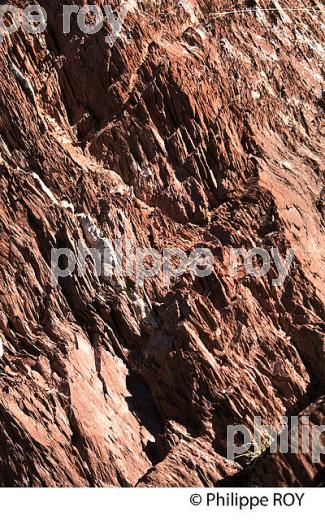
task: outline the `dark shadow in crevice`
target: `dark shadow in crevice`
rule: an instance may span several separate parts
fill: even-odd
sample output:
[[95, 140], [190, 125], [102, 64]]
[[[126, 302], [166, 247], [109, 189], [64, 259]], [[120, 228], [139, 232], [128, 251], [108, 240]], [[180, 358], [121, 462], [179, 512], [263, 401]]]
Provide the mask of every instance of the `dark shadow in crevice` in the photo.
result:
[[[153, 400], [150, 390], [140, 375], [132, 371], [127, 377], [126, 382], [127, 388], [131, 395], [126, 400], [129, 410], [136, 416], [139, 421], [139, 423], [145, 427], [155, 439], [164, 432], [164, 422], [161, 417]], [[156, 441], [149, 441], [144, 450], [153, 465], [161, 461], [156, 445]]]

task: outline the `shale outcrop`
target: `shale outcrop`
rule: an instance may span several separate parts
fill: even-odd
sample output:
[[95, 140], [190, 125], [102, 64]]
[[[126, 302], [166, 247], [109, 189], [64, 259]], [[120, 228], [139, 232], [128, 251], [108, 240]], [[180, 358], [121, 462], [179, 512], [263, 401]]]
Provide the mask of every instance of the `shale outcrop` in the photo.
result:
[[[316, 401], [325, 394], [324, 303], [324, 13], [321, 1], [310, 1], [311, 10], [297, 10], [297, 1], [237, 1], [235, 14], [230, 2], [214, 0], [131, 1], [118, 39], [111, 45], [106, 42], [109, 26], [95, 34], [83, 35], [72, 15], [70, 34], [62, 33], [62, 0], [38, 1], [48, 14], [46, 32], [32, 36], [22, 29], [2, 38], [0, 58], [0, 335], [0, 486], [187, 486], [254, 485], [320, 485], [322, 467], [298, 455], [294, 460], [271, 454], [272, 463], [263, 466], [266, 455], [232, 461], [227, 458], [227, 426], [241, 424], [252, 430], [256, 415], [280, 431], [281, 417], [303, 413], [324, 425], [324, 406]], [[138, 285], [132, 272], [124, 276], [98, 276], [91, 261], [82, 276], [77, 271], [53, 284], [52, 249], [65, 248], [77, 255], [78, 240], [93, 248], [123, 237], [139, 248], [179, 248], [189, 255], [196, 247], [210, 248], [214, 257], [214, 273], [202, 278], [187, 271], [165, 283], [162, 271]], [[271, 283], [279, 275], [273, 261], [267, 275], [257, 278], [239, 269], [235, 277], [230, 270], [232, 249], [277, 248], [283, 258], [293, 249], [296, 257], [282, 285]], [[23, 9], [28, 2], [11, 2]], [[120, 2], [111, 2], [119, 13]]]

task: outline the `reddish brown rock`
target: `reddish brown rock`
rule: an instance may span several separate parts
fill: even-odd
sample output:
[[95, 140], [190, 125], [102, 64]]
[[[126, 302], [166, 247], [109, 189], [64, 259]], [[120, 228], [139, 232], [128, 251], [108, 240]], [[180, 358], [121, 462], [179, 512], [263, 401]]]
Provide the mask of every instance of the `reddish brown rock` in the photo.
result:
[[[134, 2], [119, 38], [112, 48], [104, 41], [105, 31], [85, 37], [73, 22], [71, 35], [62, 34], [62, 1], [39, 1], [49, 14], [47, 32], [35, 37], [21, 30], [3, 40], [0, 58], [0, 335], [4, 353], [0, 361], [0, 482], [2, 486], [92, 486], [213, 485], [241, 469], [226, 459], [226, 426], [237, 423], [251, 427], [255, 415], [279, 428], [281, 416], [298, 413], [325, 393], [324, 322], [324, 236], [323, 232], [324, 140], [322, 122], [324, 105], [321, 12], [263, 12], [218, 16], [227, 3], [207, 0], [191, 1]], [[160, 274], [137, 289], [131, 276], [122, 281], [98, 278], [91, 266], [83, 278], [76, 273], [52, 287], [51, 249], [65, 247], [76, 251], [78, 239], [88, 239], [80, 213], [87, 214], [106, 237], [119, 238], [124, 234], [139, 247], [179, 247], [188, 253], [200, 245], [212, 249], [215, 259], [214, 273], [205, 279], [184, 274], [166, 287]], [[297, 258], [283, 286], [273, 287], [274, 268], [263, 278], [229, 275], [230, 248], [277, 247], [283, 255], [292, 247]], [[285, 480], [277, 464], [273, 484], [304, 483], [300, 460]], [[13, 65], [32, 87], [32, 96], [13, 72]], [[296, 7], [296, 2], [281, 2], [286, 9]]]
[[244, 470], [231, 477], [217, 481], [217, 485], [223, 486], [248, 487], [325, 487], [324, 453], [319, 453], [319, 447], [324, 446], [325, 418], [324, 414], [325, 397], [310, 405], [300, 414], [294, 426], [290, 428], [283, 441], [288, 442], [288, 450], [281, 453], [280, 439], [275, 453], [270, 453], [270, 449], [256, 459]]

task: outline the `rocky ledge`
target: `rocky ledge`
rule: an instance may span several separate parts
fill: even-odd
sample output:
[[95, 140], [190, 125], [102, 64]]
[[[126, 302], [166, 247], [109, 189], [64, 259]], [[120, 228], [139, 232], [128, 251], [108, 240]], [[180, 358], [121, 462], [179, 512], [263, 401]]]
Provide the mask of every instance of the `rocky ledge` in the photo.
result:
[[[46, 32], [33, 36], [21, 28], [2, 40], [0, 95], [0, 486], [197, 486], [232, 485], [321, 485], [322, 460], [314, 462], [300, 452], [292, 458], [280, 454], [256, 453], [230, 461], [227, 457], [227, 427], [240, 424], [251, 431], [256, 415], [280, 432], [281, 417], [308, 416], [313, 424], [324, 425], [324, 406], [319, 399], [325, 392], [324, 319], [324, 89], [324, 14], [321, 1], [308, 2], [313, 9], [299, 11], [294, 0], [237, 1], [237, 12], [229, 12], [229, 2], [214, 0], [131, 0], [119, 37], [112, 45], [105, 41], [110, 27], [95, 34], [83, 35], [72, 16], [70, 34], [62, 32], [62, 0], [40, 0], [48, 15]], [[75, 272], [53, 284], [52, 251], [62, 247], [76, 253], [79, 239], [94, 249], [123, 236], [138, 248], [179, 248], [188, 254], [198, 247], [208, 248], [214, 255], [214, 272], [204, 278], [187, 271], [165, 283], [162, 272], [138, 285], [130, 272], [127, 276], [99, 277], [91, 264], [81, 276]], [[254, 277], [240, 270], [234, 277], [229, 270], [232, 249], [276, 248], [284, 258], [293, 249], [295, 260], [283, 284], [273, 285], [277, 272], [273, 264], [265, 277]], [[24, 8], [29, 2], [15, 1], [15, 5]], [[110, 2], [119, 12], [120, 2]]]

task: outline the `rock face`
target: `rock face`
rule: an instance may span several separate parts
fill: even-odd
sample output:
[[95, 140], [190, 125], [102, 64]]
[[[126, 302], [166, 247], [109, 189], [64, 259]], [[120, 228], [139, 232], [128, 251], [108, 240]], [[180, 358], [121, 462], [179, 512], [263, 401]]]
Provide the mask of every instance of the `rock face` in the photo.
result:
[[[42, 35], [29, 35], [22, 29], [3, 39], [0, 57], [0, 332], [2, 356], [0, 362], [0, 485], [7, 486], [211, 486], [231, 481], [237, 485], [315, 485], [321, 482], [320, 467], [298, 455], [294, 462], [278, 455], [272, 456], [272, 476], [264, 467], [264, 455], [253, 463], [227, 460], [227, 426], [240, 423], [251, 430], [255, 415], [279, 429], [281, 416], [297, 414], [325, 393], [324, 318], [324, 132], [323, 119], [324, 15], [320, 1], [311, 2], [315, 11], [296, 11], [296, 1], [237, 2], [240, 11], [254, 8], [254, 12], [217, 14], [229, 10], [229, 3], [215, 0], [130, 1], [119, 39], [112, 46], [104, 42], [109, 26], [96, 34], [83, 35], [72, 16], [71, 34], [62, 33], [62, 0], [38, 1], [48, 13], [48, 28]], [[125, 236], [137, 248], [180, 248], [188, 254], [197, 247], [209, 248], [214, 254], [214, 272], [204, 279], [187, 272], [165, 284], [161, 273], [137, 287], [132, 273], [123, 277], [98, 277], [91, 263], [81, 277], [77, 271], [53, 285], [52, 248], [67, 248], [76, 253], [79, 239], [89, 246]], [[278, 274], [274, 265], [265, 277], [229, 273], [231, 248], [277, 247], [284, 258], [292, 247], [296, 260], [282, 286], [271, 284]], [[316, 404], [318, 424], [324, 424], [324, 410]], [[252, 463], [258, 476], [252, 477]]]
[[[319, 438], [316, 428], [322, 431], [320, 444], [324, 444], [325, 404], [325, 398], [323, 397], [313, 403], [300, 414], [294, 427], [289, 429], [288, 440], [289, 450], [285, 453], [281, 453], [279, 449], [274, 453], [265, 453], [259, 457], [245, 469], [234, 476], [217, 480], [217, 486], [252, 487], [258, 486], [273, 487], [287, 487], [291, 486], [300, 487], [325, 487], [325, 460], [324, 455], [320, 456], [316, 464], [315, 462]], [[314, 456], [311, 448], [314, 446]]]

